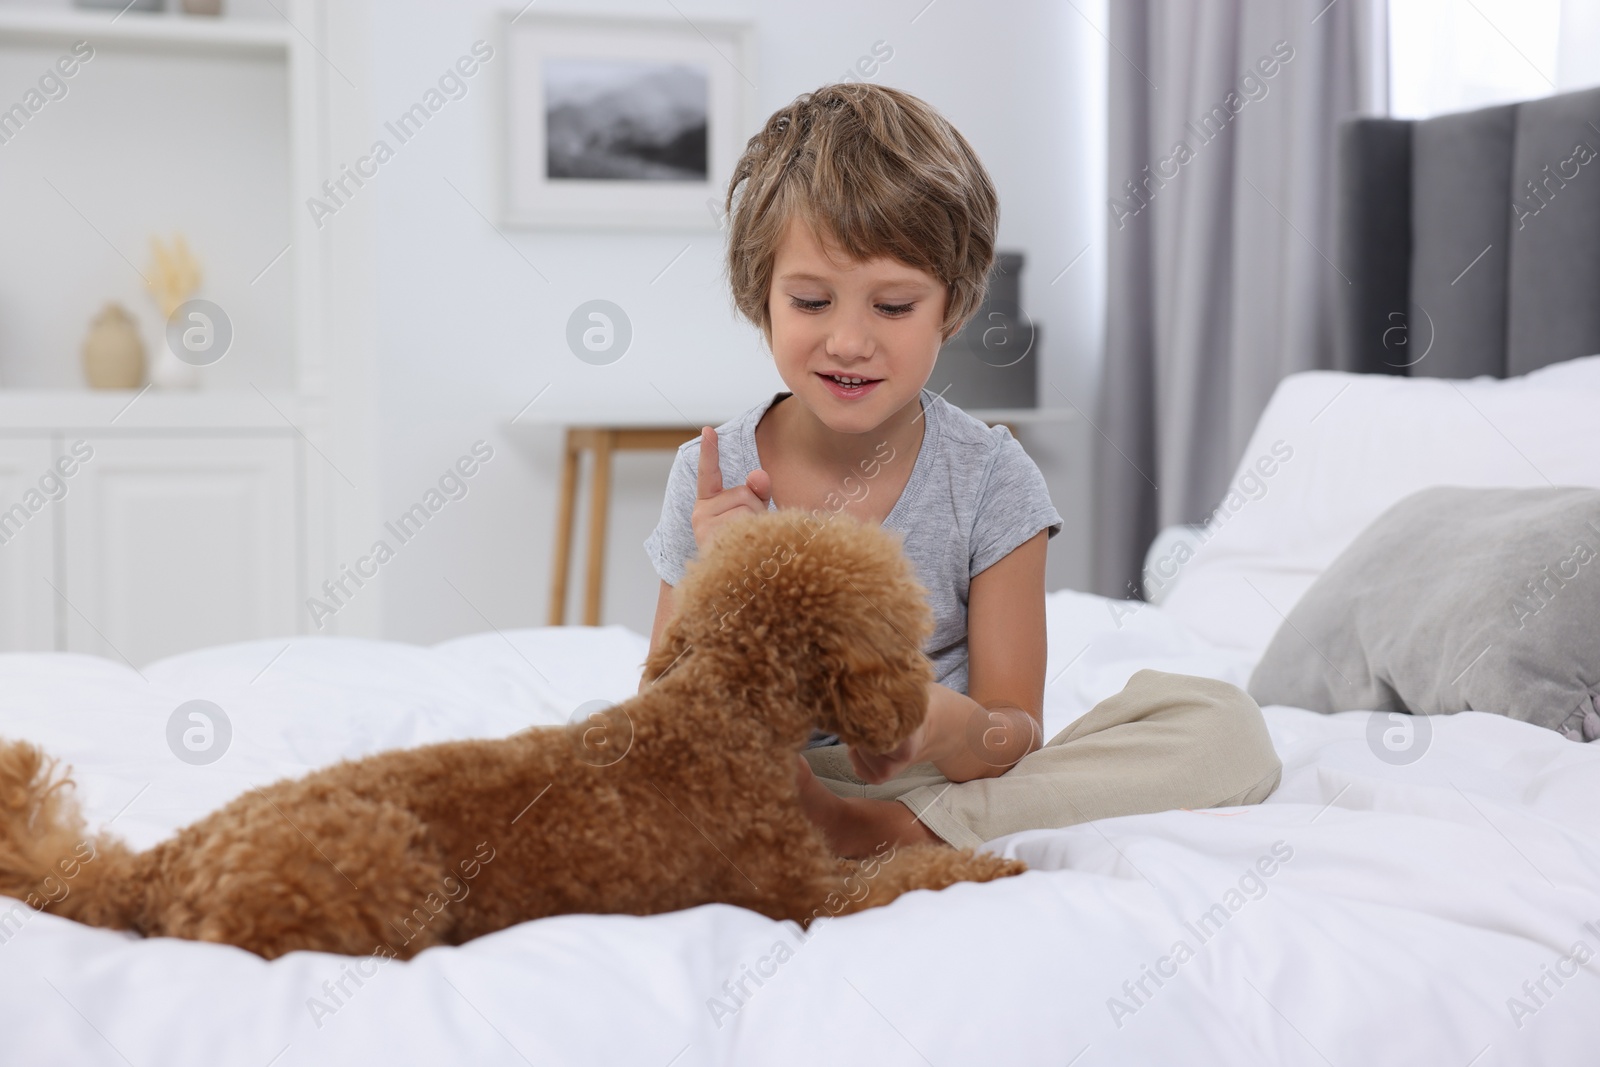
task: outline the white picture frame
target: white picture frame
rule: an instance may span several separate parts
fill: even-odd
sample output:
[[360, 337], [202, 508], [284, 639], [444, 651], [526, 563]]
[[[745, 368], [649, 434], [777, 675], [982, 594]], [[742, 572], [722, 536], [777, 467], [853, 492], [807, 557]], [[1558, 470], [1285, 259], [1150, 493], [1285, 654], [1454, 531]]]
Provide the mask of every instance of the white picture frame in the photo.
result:
[[[734, 21], [592, 17], [533, 13], [505, 13], [500, 36], [504, 50], [502, 223], [515, 228], [626, 228], [717, 229], [723, 225], [722, 205], [733, 167], [755, 129], [755, 40], [753, 24]], [[703, 110], [703, 124], [696, 130], [696, 108]]]

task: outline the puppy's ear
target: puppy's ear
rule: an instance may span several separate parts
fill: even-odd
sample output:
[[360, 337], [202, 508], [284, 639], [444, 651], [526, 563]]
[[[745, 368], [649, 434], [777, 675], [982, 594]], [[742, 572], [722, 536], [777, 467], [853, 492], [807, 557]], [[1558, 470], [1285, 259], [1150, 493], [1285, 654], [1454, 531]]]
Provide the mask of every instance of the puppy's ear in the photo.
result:
[[690, 647], [690, 643], [686, 637], [683, 616], [681, 610], [672, 616], [662, 630], [658, 644], [649, 654], [644, 664], [643, 677], [646, 682], [653, 682], [678, 664]]
[[859, 635], [841, 643], [836, 652], [819, 656], [811, 681], [820, 691], [813, 705], [817, 711], [819, 728], [839, 736], [845, 743], [880, 752], [891, 749], [918, 727], [926, 716], [929, 689], [934, 673], [926, 656], [888, 626], [876, 633]]
[[913, 731], [924, 719], [933, 669], [922, 648], [934, 628], [925, 590], [895, 533], [841, 514], [812, 537], [794, 570], [810, 593], [823, 593], [810, 632], [815, 655], [797, 666], [802, 688], [812, 691], [819, 727], [875, 751], [889, 750]]

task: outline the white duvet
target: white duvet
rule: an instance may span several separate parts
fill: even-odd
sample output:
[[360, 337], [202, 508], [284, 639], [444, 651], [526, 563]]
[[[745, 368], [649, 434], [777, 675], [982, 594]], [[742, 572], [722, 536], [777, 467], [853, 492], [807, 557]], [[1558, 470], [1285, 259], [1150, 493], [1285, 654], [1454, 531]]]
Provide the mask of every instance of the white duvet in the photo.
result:
[[[404, 963], [300, 953], [269, 963], [232, 947], [131, 937], [74, 924], [0, 897], [0, 1063], [286, 1067], [299, 1064], [937, 1064], [1501, 1065], [1600, 1063], [1600, 744], [1581, 745], [1530, 725], [1476, 712], [1434, 719], [1426, 754], [1405, 766], [1382, 761], [1368, 741], [1370, 716], [1264, 710], [1285, 770], [1281, 789], [1260, 807], [1128, 817], [998, 838], [989, 847], [1023, 858], [1033, 870], [1013, 880], [909, 894], [889, 906], [822, 923], [810, 933], [728, 905], [648, 918], [572, 916], [536, 921]], [[103, 659], [58, 655], [0, 655], [0, 734], [34, 739], [75, 766], [90, 818], [146, 846], [246, 789], [350, 755], [563, 721], [580, 703], [632, 695], [647, 641], [624, 628], [569, 628], [477, 635], [428, 648], [341, 638], [247, 643], [185, 654], [136, 671]], [[1244, 681], [1249, 664], [1204, 642], [1161, 610], [1061, 591], [1050, 595], [1047, 727], [1053, 734], [1144, 666]], [[223, 708], [233, 733], [223, 758], [197, 767], [174, 758], [165, 731], [174, 708], [196, 698]]]

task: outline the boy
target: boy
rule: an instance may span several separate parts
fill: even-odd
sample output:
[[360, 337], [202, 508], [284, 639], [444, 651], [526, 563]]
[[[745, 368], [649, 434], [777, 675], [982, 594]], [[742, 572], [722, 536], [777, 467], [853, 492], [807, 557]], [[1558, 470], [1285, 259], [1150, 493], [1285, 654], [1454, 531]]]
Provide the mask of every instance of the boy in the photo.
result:
[[[680, 448], [669, 477], [661, 522], [644, 544], [662, 580], [651, 648], [673, 612], [672, 590], [688, 559], [707, 549], [722, 524], [740, 512], [797, 506], [818, 514], [844, 512], [904, 533], [903, 545], [929, 595], [937, 626], [925, 649], [935, 668], [924, 725], [891, 753], [862, 752], [816, 737], [797, 767], [802, 804], [840, 855], [864, 857], [883, 842], [977, 844], [1009, 829], [1065, 825], [1098, 816], [1100, 806], [1042, 789], [1037, 774], [1086, 776], [1066, 741], [1157, 713], [1154, 689], [1129, 702], [1129, 690], [1103, 703], [1041, 751], [1046, 643], [1044, 601], [1045, 542], [1062, 528], [1040, 472], [1006, 428], [986, 426], [925, 388], [939, 350], [979, 309], [993, 260], [999, 207], [991, 180], [965, 139], [927, 103], [895, 89], [865, 83], [826, 86], [778, 111], [748, 144], [728, 186], [729, 278], [738, 310], [761, 328], [788, 390]], [[1255, 705], [1233, 686], [1187, 678], [1189, 695], [1205, 690], [1255, 728], [1239, 767], [1261, 799], [1276, 786], [1278, 766]], [[1234, 773], [1222, 792], [1202, 781], [1203, 806], [1240, 793]], [[1178, 807], [1160, 789], [1117, 802]], [[1216, 701], [1184, 701], [1195, 732], [1217, 728], [1193, 709]], [[1139, 673], [1158, 690], [1181, 676]]]

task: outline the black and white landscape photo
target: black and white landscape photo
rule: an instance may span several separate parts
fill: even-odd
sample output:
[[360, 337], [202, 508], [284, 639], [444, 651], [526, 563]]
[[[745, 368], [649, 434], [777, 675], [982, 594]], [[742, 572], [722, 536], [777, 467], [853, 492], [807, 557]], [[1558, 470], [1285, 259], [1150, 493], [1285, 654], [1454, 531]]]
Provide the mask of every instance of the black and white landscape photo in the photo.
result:
[[562, 57], [546, 59], [543, 64], [547, 180], [705, 182], [709, 175], [708, 145], [709, 81], [705, 67], [679, 62]]

